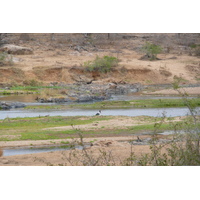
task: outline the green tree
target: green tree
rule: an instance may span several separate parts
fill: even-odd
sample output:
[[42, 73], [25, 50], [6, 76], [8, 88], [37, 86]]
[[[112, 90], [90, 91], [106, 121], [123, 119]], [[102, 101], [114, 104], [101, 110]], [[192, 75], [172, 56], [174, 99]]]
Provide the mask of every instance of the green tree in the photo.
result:
[[161, 46], [153, 44], [149, 42], [145, 42], [147, 43], [142, 47], [142, 50], [146, 55], [149, 59], [150, 60], [156, 60], [157, 58], [157, 54], [161, 53], [162, 51], [162, 50]]
[[96, 60], [85, 62], [84, 65], [87, 71], [94, 72], [94, 71], [99, 72], [106, 73], [111, 71], [114, 66], [115, 68], [118, 64], [119, 60], [115, 57], [110, 56], [98, 57], [98, 56], [94, 59]]

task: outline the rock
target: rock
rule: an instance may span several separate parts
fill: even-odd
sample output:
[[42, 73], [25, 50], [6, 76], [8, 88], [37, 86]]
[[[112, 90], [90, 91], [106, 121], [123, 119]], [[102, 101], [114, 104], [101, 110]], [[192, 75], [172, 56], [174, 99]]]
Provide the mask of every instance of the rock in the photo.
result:
[[47, 99], [41, 98], [39, 98], [35, 99], [41, 103], [48, 102], [58, 102], [56, 103], [65, 102], [89, 102], [106, 100], [110, 99], [112, 95], [122, 95], [126, 94], [140, 91], [143, 87], [142, 85], [138, 83], [134, 84], [118, 84], [114, 83], [98, 84], [92, 82], [92, 84], [77, 84], [67, 85], [69, 88], [66, 97], [58, 98], [54, 98], [52, 97]]
[[0, 102], [0, 109], [5, 110], [11, 109], [11, 107], [8, 103], [4, 102]]
[[93, 78], [89, 78], [84, 75], [74, 75], [72, 76], [73, 80], [77, 81], [79, 83], [91, 84], [93, 80]]
[[14, 102], [10, 104], [12, 108], [22, 108], [26, 106], [25, 104], [18, 102]]
[[21, 55], [28, 55], [33, 54], [33, 50], [30, 48], [20, 46], [9, 44], [5, 44], [0, 47], [0, 52], [7, 52], [8, 54]]
[[113, 83], [109, 83], [109, 89], [116, 89], [117, 88], [117, 84]]
[[0, 102], [0, 111], [1, 109], [4, 110], [8, 110], [12, 108], [22, 108], [26, 106], [25, 104], [18, 102], [10, 102], [8, 103], [4, 102]]

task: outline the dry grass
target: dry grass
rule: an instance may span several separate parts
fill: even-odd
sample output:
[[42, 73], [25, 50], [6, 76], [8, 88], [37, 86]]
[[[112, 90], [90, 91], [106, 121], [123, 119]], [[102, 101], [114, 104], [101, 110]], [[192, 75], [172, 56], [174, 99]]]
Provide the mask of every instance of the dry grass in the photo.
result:
[[67, 90], [65, 89], [60, 90], [56, 89], [46, 88], [47, 89], [43, 89], [40, 94], [39, 97], [39, 98], [46, 99], [50, 97], [63, 98], [64, 98], [67, 93]]

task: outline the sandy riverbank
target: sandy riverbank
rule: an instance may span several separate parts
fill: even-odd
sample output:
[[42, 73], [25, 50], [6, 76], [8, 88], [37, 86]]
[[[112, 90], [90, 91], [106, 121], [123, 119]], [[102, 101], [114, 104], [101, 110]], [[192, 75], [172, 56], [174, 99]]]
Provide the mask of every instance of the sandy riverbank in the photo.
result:
[[[131, 145], [128, 141], [132, 140], [136, 140], [138, 138], [135, 136], [131, 136], [129, 137], [109, 137], [89, 138], [85, 138], [83, 142], [95, 141], [92, 146], [87, 149], [88, 154], [90, 154], [92, 158], [102, 158], [103, 152], [110, 156], [109, 158], [113, 165], [120, 165], [125, 162], [125, 160], [130, 156], [131, 150], [137, 155], [141, 155], [143, 153], [149, 153], [149, 145]], [[0, 157], [0, 166], [39, 166], [60, 165], [68, 166], [73, 165], [83, 165], [84, 161], [87, 162], [86, 154], [81, 150], [76, 150], [74, 151], [60, 151], [44, 153], [29, 154], [25, 155], [5, 156]], [[11, 146], [13, 147], [26, 146], [30, 144], [30, 142], [34, 145], [50, 145], [52, 140], [51, 141], [23, 141], [13, 142], [15, 141], [7, 142], [1, 142], [1, 146]], [[72, 156], [72, 152], [76, 153], [76, 156]], [[53, 142], [60, 142], [58, 139]], [[139, 137], [142, 139], [147, 136]], [[105, 160], [101, 162], [106, 162]]]

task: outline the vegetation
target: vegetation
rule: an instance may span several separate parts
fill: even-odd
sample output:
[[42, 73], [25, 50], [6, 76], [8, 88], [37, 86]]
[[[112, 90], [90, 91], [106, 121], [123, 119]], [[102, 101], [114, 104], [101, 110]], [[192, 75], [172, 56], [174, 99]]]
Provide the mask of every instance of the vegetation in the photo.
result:
[[4, 52], [1, 53], [0, 51], [0, 66], [7, 65], [13, 65], [13, 60], [12, 55], [8, 54]]
[[197, 47], [196, 47], [194, 51], [195, 55], [196, 56], [200, 56], [200, 45]]
[[109, 56], [105, 56], [101, 58], [97, 56], [94, 61], [89, 61], [84, 63], [84, 67], [85, 67], [87, 71], [94, 72], [94, 71], [97, 72], [106, 73], [111, 71], [112, 69], [112, 68], [117, 66], [119, 61], [116, 57]]
[[39, 87], [43, 85], [42, 82], [40, 82], [34, 79], [30, 79], [32, 80], [27, 80], [23, 81], [23, 83], [25, 86], [34, 87]]
[[[59, 105], [46, 105], [32, 106], [28, 106], [23, 109], [69, 109], [73, 108], [92, 109], [103, 109], [122, 108], [158, 108], [177, 107], [186, 107], [187, 105], [187, 103], [182, 101], [181, 99], [143, 99], [145, 100], [141, 100], [121, 101], [110, 101], [96, 102], [92, 104], [79, 104]], [[189, 104], [195, 106], [200, 106], [200, 99], [198, 98], [194, 98], [192, 99], [188, 99]]]
[[[62, 94], [64, 90], [65, 92], [67, 88], [68, 87], [54, 86], [43, 86], [39, 84], [36, 85], [34, 84], [22, 86], [23, 85], [17, 85], [17, 84], [7, 89], [0, 89], [0, 94], [4, 95], [17, 94], [30, 94], [37, 93], [46, 94], [44, 93], [51, 94], [49, 93], [58, 94]], [[35, 83], [34, 79], [33, 82], [31, 79], [31, 83]]]
[[161, 53], [162, 51], [162, 50], [161, 46], [153, 44], [149, 42], [145, 42], [147, 43], [145, 45], [144, 44], [142, 48], [142, 52], [144, 52], [149, 59], [149, 60], [153, 61], [151, 60], [156, 60], [157, 58], [157, 54]]
[[[131, 152], [129, 156], [125, 160], [121, 161], [120, 165], [125, 165], [130, 166], [134, 165], [145, 166], [193, 166], [200, 165], [200, 118], [195, 107], [188, 102], [187, 95], [186, 93], [182, 93], [179, 89], [178, 83], [180, 83], [181, 79], [176, 79], [174, 83], [174, 89], [178, 91], [182, 95], [183, 101], [187, 106], [189, 110], [191, 115], [181, 122], [176, 122], [174, 121], [170, 124], [173, 128], [174, 134], [170, 139], [163, 142], [159, 142], [159, 138], [158, 134], [157, 134], [164, 124], [167, 125], [165, 122], [167, 116], [163, 115], [162, 119], [158, 122], [154, 123], [154, 133], [151, 138], [150, 143], [150, 153], [143, 154], [140, 156], [135, 156], [132, 145], [131, 146]], [[98, 156], [95, 156], [92, 151], [84, 148], [83, 138], [80, 131], [78, 131], [81, 140], [80, 144], [82, 144], [83, 148], [82, 152], [76, 150], [70, 152], [69, 156], [66, 158], [71, 165], [77, 165], [77, 164], [93, 166], [100, 165], [117, 165], [115, 162], [116, 160], [111, 151], [107, 151], [104, 149], [100, 149]]]
[[[76, 137], [76, 131], [71, 128], [72, 125], [76, 127], [78, 125], [90, 124], [90, 125], [99, 123], [102, 121], [107, 121], [109, 125], [99, 126], [91, 126], [91, 128], [87, 130], [82, 131], [83, 135], [89, 137], [100, 135], [109, 136], [114, 135], [118, 135], [138, 133], [146, 131], [152, 131], [154, 128], [154, 123], [158, 122], [162, 119], [158, 117], [138, 116], [140, 117], [129, 117], [140, 122], [136, 125], [127, 127], [114, 127], [110, 131], [109, 120], [117, 119], [116, 117], [104, 116], [82, 117], [76, 116], [78, 117], [62, 117], [58, 116], [56, 117], [38, 117], [28, 118], [30, 117], [24, 118], [7, 118], [3, 120], [0, 120], [0, 140], [36, 140], [59, 139], [65, 139], [73, 137]], [[170, 121], [175, 118], [168, 118], [167, 124], [163, 124], [160, 130], [171, 130]], [[61, 128], [49, 129], [55, 127], [63, 127], [61, 126], [67, 127], [63, 129]], [[127, 117], [121, 117], [125, 119]]]
[[107, 120], [111, 117], [58, 117], [60, 116], [55, 117], [51, 117], [45, 116], [47, 117], [19, 118], [7, 118], [3, 120], [0, 120], [0, 140], [7, 140], [5, 141], [12, 140], [37, 140], [58, 139], [69, 138], [75, 136], [75, 130], [70, 130], [72, 129], [66, 130], [59, 129], [57, 130], [47, 130], [46, 128], [65, 126], [78, 125], [80, 125], [92, 123], [98, 121]]
[[[138, 165], [142, 165], [167, 166], [165, 165], [171, 166], [200, 165], [200, 118], [198, 112], [195, 108], [195, 106], [188, 101], [186, 92], [181, 92], [179, 85], [183, 79], [176, 77], [173, 84], [175, 90], [179, 92], [180, 95], [182, 95], [182, 101], [186, 104], [191, 116], [186, 119], [183, 123], [174, 123], [173, 125], [174, 135], [171, 141], [166, 143], [161, 144], [157, 145], [158, 138], [156, 132], [162, 124], [164, 120], [159, 123], [155, 124], [155, 133], [152, 138], [150, 147], [151, 153], [143, 155], [137, 159], [133, 153], [129, 158], [129, 160], [136, 161]], [[179, 132], [181, 129], [182, 133]], [[166, 117], [164, 115], [163, 119]]]
[[196, 56], [200, 56], [200, 44], [191, 44], [190, 46], [193, 51], [194, 55]]

